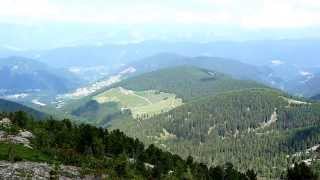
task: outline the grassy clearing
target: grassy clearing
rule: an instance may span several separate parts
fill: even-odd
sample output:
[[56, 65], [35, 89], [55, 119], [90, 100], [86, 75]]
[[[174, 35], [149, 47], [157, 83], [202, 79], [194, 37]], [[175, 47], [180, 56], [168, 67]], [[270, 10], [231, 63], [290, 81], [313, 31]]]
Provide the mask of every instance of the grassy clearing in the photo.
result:
[[112, 102], [116, 102], [120, 104], [121, 108], [126, 108], [130, 109], [134, 118], [147, 114], [148, 115], [152, 115], [157, 114], [168, 111], [183, 104], [182, 99], [177, 98], [175, 94], [166, 93], [153, 90], [143, 91], [133, 91], [118, 87], [119, 88], [114, 88], [100, 94], [92, 98], [101, 104]]
[[50, 158], [46, 155], [42, 153], [37, 150], [30, 149], [25, 147], [22, 145], [5, 143], [1, 142], [0, 145], [0, 160], [9, 160], [9, 155], [8, 157], [9, 149], [12, 148], [15, 155], [20, 160], [30, 161], [41, 162], [50, 162]]

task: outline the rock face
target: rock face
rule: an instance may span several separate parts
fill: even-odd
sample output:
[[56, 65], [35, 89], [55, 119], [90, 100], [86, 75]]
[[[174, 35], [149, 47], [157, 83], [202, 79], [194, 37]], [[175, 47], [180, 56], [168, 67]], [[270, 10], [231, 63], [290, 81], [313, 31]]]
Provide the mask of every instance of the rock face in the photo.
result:
[[29, 139], [34, 138], [34, 136], [31, 132], [27, 131], [21, 131], [18, 133], [18, 137], [19, 135], [20, 137]]
[[0, 161], [0, 179], [3, 180], [12, 180], [29, 179], [40, 180], [44, 179], [44, 180], [56, 177], [61, 180], [82, 179], [92, 179], [88, 176], [84, 177], [81, 177], [80, 172], [80, 168], [75, 167], [71, 166], [60, 166], [57, 171], [56, 168], [52, 167], [52, 166], [45, 163], [27, 162], [20, 162], [12, 163], [5, 161]]
[[[5, 132], [0, 130], [0, 139], [5, 136], [7, 134]], [[0, 141], [1, 141], [2, 140], [0, 140]]]
[[[0, 129], [0, 142], [7, 142], [15, 144], [20, 144], [24, 145], [24, 146], [32, 149], [31, 145], [30, 144], [30, 139], [34, 138], [34, 136], [31, 132], [23, 130], [19, 130], [19, 133], [15, 135], [11, 134], [6, 133], [8, 132], [2, 131]], [[7, 128], [11, 126], [11, 120], [7, 118], [2, 118], [4, 119], [0, 120], [0, 126]]]
[[30, 140], [33, 136], [33, 134], [27, 131], [21, 131], [16, 135], [10, 135], [8, 134], [4, 131], [0, 131], [0, 142], [7, 142], [15, 144], [21, 144], [28, 148], [32, 149], [31, 145], [30, 144]]
[[9, 163], [10, 162], [1, 161], [0, 164], [0, 172], [1, 176], [0, 179], [26, 179], [30, 178], [37, 179], [49, 179], [50, 177], [50, 172], [51, 170], [47, 164], [33, 163], [29, 162]]
[[4, 127], [9, 127], [11, 124], [11, 120], [7, 118], [2, 118], [4, 119], [0, 120], [0, 125]]

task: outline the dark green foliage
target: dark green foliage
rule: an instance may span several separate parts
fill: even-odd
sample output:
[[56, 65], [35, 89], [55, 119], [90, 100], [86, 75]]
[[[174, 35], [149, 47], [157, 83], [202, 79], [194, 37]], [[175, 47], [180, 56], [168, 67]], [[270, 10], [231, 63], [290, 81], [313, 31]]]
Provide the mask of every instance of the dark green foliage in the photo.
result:
[[[264, 176], [268, 178], [279, 177], [283, 169], [297, 161], [301, 160], [302, 157], [290, 158], [294, 153], [303, 152], [307, 149], [320, 143], [320, 104], [316, 103], [289, 104], [289, 99], [292, 100], [297, 98], [290, 97], [278, 91], [267, 89], [251, 89], [222, 93], [219, 95], [205, 98], [190, 102], [167, 113], [161, 114], [139, 122], [133, 120], [128, 125], [123, 124], [119, 127], [131, 136], [139, 138], [148, 144], [152, 143], [159, 147], [180, 155], [186, 159], [188, 155], [192, 155], [196, 161], [204, 162], [211, 165], [218, 165], [228, 161], [234, 164], [236, 169], [247, 171], [247, 168], [253, 169], [258, 172], [260, 176]], [[172, 135], [163, 139], [164, 130]], [[251, 177], [253, 177], [252, 173], [248, 172]], [[274, 121], [270, 121], [272, 116]], [[192, 162], [189, 158], [187, 162]]]
[[81, 106], [77, 109], [72, 112], [73, 115], [77, 116], [81, 116], [88, 117], [93, 116], [97, 113], [99, 109], [98, 110], [99, 106], [99, 103], [93, 100], [90, 101], [85, 104], [86, 105]]
[[246, 175], [249, 179], [250, 180], [257, 180], [257, 173], [253, 170], [248, 170], [246, 173]]
[[[47, 157], [47, 162], [78, 166], [91, 170], [96, 174], [106, 173], [113, 177], [118, 177], [126, 179], [138, 178], [165, 179], [167, 178], [180, 179], [188, 174], [191, 179], [201, 179], [208, 180], [219, 176], [220, 171], [210, 171], [205, 164], [194, 162], [190, 156], [187, 161], [178, 156], [162, 150], [153, 145], [146, 148], [139, 140], [128, 137], [119, 130], [109, 131], [105, 129], [83, 124], [77, 125], [72, 123], [68, 120], [57, 121], [50, 119], [43, 121], [35, 121], [26, 114], [21, 112], [6, 114], [0, 114], [0, 118], [9, 116], [15, 126], [31, 131], [35, 136], [32, 142], [33, 150], [28, 150], [23, 153], [17, 149], [15, 145], [7, 147], [7, 155], [0, 156], [1, 159], [7, 159], [12, 161], [25, 160], [43, 161], [40, 155]], [[234, 169], [232, 165], [229, 165], [222, 170], [224, 179], [231, 178], [249, 180], [249, 176]], [[32, 154], [34, 151], [39, 153], [39, 158], [28, 158], [24, 153]], [[55, 177], [56, 172], [51, 172], [52, 177]]]
[[312, 171], [310, 167], [309, 167], [304, 163], [296, 163], [293, 168], [289, 168], [287, 171], [287, 174], [285, 179], [290, 180], [317, 180], [318, 178], [318, 176], [313, 172]]
[[131, 113], [129, 110], [125, 111], [121, 111], [119, 104], [115, 102], [111, 102], [100, 104], [96, 101], [94, 100], [90, 100], [83, 105], [77, 108], [71, 112], [72, 115], [86, 119], [92, 119], [96, 122], [92, 122], [95, 124], [102, 125], [106, 126], [114, 120], [127, 118], [126, 117], [131, 117]]
[[223, 168], [219, 166], [215, 167], [211, 167], [209, 170], [209, 174], [212, 178], [213, 176], [213, 179], [223, 179], [224, 177], [224, 173], [225, 173]]

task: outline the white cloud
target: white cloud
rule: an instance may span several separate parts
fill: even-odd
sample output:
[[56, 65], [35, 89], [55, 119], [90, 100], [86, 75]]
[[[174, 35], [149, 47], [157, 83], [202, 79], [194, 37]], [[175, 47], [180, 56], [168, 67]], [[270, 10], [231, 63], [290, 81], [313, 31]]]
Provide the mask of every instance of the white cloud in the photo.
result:
[[76, 1], [72, 0], [65, 1], [59, 0], [1, 0], [0, 13], [0, 20], [9, 22], [16, 21], [24, 22], [25, 21], [37, 22], [46, 21], [69, 21], [101, 23], [117, 23], [132, 24], [155, 23], [187, 23], [192, 24], [196, 23], [209, 24], [235, 25], [247, 28], [289, 28], [315, 26], [320, 25], [320, 1], [314, 0], [216, 0], [163, 0], [159, 1], [151, 0], [119, 0], [115, 1], [89, 0], [80, 0]]
[[284, 62], [280, 60], [273, 60], [270, 62], [274, 65], [280, 65], [284, 64]]
[[300, 71], [300, 75], [305, 76], [311, 76], [314, 75], [310, 72], [304, 71]]

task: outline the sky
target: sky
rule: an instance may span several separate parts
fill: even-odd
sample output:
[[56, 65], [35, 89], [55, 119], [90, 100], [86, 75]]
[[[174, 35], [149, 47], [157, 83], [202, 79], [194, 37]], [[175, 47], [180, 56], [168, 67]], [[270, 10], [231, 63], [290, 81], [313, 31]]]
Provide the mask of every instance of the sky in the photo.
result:
[[195, 24], [216, 25], [237, 26], [246, 29], [268, 29], [291, 28], [304, 28], [320, 26], [320, 0], [0, 0], [0, 22], [11, 23], [26, 23], [69, 22], [73, 22], [103, 24], [135, 24], [133, 25], [142, 24]]

